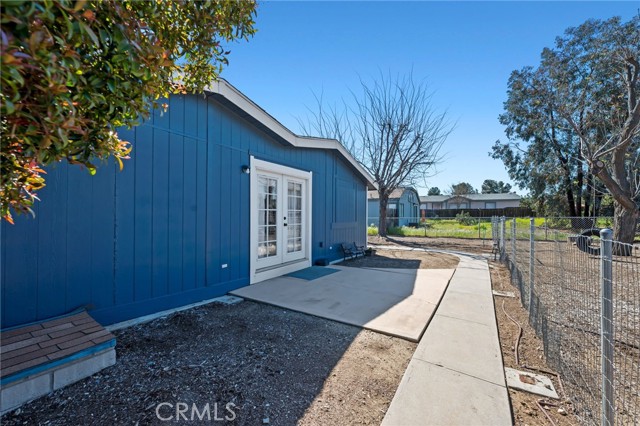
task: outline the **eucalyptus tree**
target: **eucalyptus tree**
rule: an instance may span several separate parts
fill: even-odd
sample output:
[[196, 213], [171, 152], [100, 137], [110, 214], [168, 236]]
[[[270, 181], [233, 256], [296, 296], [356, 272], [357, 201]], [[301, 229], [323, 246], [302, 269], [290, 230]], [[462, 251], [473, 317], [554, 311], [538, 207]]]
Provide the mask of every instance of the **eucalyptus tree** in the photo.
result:
[[[637, 221], [640, 217], [638, 198], [640, 191], [640, 17], [636, 16], [624, 24], [619, 17], [604, 21], [590, 20], [577, 27], [567, 29], [563, 37], [557, 37], [554, 48], [543, 49], [540, 65], [536, 68], [528, 67], [513, 73], [509, 81], [509, 91], [504, 113], [500, 116], [511, 144], [494, 144], [492, 155], [503, 160], [511, 176], [519, 185], [540, 190], [562, 187], [566, 194], [571, 216], [588, 209], [589, 193], [602, 184], [614, 200], [614, 239], [627, 243], [633, 242]], [[522, 141], [527, 145], [521, 149], [516, 141]]]
[[508, 83], [508, 97], [504, 105], [505, 112], [498, 118], [504, 126], [509, 143], [495, 142], [490, 156], [503, 161], [511, 178], [522, 188], [527, 188], [535, 200], [561, 200], [556, 194], [564, 194], [564, 202], [561, 209], [556, 206], [547, 206], [554, 212], [563, 211], [570, 216], [581, 216], [583, 203], [588, 207], [589, 201], [589, 191], [585, 190], [585, 168], [580, 156], [578, 140], [559, 115], [555, 106], [557, 102], [547, 69], [541, 66], [537, 69], [527, 67], [512, 73]]
[[458, 195], [477, 194], [478, 192], [470, 183], [464, 182], [459, 182], [451, 185], [447, 192], [451, 195]]
[[481, 194], [496, 194], [509, 193], [513, 187], [509, 183], [505, 183], [502, 181], [498, 181], [491, 179], [487, 179], [482, 182], [481, 188]]

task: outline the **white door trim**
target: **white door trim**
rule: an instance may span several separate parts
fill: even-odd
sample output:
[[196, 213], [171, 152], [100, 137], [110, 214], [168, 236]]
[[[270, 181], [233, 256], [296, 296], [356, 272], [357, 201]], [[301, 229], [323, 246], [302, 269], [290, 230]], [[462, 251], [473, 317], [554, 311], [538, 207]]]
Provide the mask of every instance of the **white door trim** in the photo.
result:
[[[257, 159], [251, 155], [250, 160], [250, 243], [249, 251], [250, 267], [250, 285], [264, 280], [296, 271], [311, 266], [312, 252], [312, 202], [313, 198], [312, 189], [312, 172], [293, 168]], [[304, 209], [306, 226], [304, 227], [305, 241], [305, 257], [297, 261], [285, 263], [280, 266], [271, 267], [264, 270], [258, 270], [257, 258], [258, 244], [258, 233], [257, 180], [259, 171], [284, 175], [296, 178], [306, 183], [306, 193]]]

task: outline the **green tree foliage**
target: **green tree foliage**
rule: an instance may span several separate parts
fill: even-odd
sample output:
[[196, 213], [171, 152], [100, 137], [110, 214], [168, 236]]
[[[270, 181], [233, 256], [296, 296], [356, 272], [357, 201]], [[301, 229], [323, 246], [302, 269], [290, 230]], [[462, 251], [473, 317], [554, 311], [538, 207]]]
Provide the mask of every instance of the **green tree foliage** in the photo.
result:
[[496, 181], [491, 179], [487, 179], [483, 181], [481, 189], [481, 193], [485, 194], [504, 193], [509, 193], [512, 188], [511, 185], [502, 181]]
[[557, 213], [572, 216], [581, 216], [588, 213], [591, 202], [585, 175], [585, 167], [579, 151], [579, 143], [572, 132], [554, 109], [554, 100], [550, 93], [550, 81], [545, 69], [533, 70], [530, 66], [518, 71], [514, 71], [509, 80], [508, 98], [504, 105], [505, 111], [499, 118], [501, 123], [506, 126], [508, 143], [495, 142], [491, 153], [492, 157], [503, 161], [511, 177], [522, 189], [527, 188], [540, 205], [545, 205], [549, 213]]
[[255, 1], [156, 1], [114, 0], [94, 1], [78, 0], [38, 1], [4, 0], [2, 4], [1, 26], [2, 92], [0, 97], [2, 120], [0, 208], [2, 216], [11, 221], [11, 211], [30, 212], [38, 189], [44, 186], [43, 166], [63, 160], [83, 165], [92, 173], [96, 171], [95, 160], [114, 156], [122, 168], [122, 160], [128, 158], [131, 148], [127, 142], [119, 139], [114, 130], [121, 126], [133, 126], [148, 115], [150, 106], [171, 93], [199, 92], [218, 76], [230, 53], [223, 44], [239, 39], [246, 39], [254, 35]]
[[472, 185], [466, 182], [461, 182], [456, 184], [452, 184], [448, 192], [452, 195], [458, 195], [477, 194], [478, 192]]
[[430, 196], [435, 195], [441, 195], [441, 190], [437, 187], [431, 187], [428, 191], [428, 195]]
[[503, 160], [512, 178], [522, 187], [527, 187], [535, 198], [558, 188], [565, 192], [570, 214], [578, 214], [589, 210], [590, 193], [601, 197], [603, 189], [613, 197], [615, 210], [614, 239], [629, 243], [633, 241], [636, 221], [640, 216], [637, 203], [640, 190], [640, 16], [636, 16], [624, 24], [619, 17], [603, 21], [590, 20], [575, 28], [569, 28], [563, 37], [557, 37], [554, 48], [543, 49], [540, 65], [536, 68], [528, 67], [513, 73], [509, 81], [509, 90], [504, 114], [499, 118], [507, 127], [508, 144], [495, 143], [492, 155]]

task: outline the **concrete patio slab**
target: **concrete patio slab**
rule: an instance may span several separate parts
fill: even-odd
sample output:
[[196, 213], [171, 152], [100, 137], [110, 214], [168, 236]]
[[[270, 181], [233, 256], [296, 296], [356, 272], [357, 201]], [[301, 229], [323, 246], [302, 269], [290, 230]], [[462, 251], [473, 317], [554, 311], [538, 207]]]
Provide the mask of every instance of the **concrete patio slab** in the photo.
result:
[[287, 277], [278, 277], [232, 291], [233, 295], [369, 329], [413, 341], [419, 340], [442, 297], [446, 289], [454, 270], [427, 270], [354, 268], [333, 265], [339, 272], [310, 281]]

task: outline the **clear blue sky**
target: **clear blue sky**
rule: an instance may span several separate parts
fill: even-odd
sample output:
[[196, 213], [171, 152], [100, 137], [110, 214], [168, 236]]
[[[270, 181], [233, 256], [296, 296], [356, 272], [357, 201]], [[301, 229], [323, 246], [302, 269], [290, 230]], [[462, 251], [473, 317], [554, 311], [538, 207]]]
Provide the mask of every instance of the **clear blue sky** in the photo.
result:
[[[552, 46], [555, 38], [568, 27], [578, 25], [590, 18], [602, 19], [620, 15], [626, 20], [638, 12], [639, 2], [264, 2], [260, 3], [256, 20], [258, 32], [251, 41], [231, 45], [230, 64], [221, 75], [295, 133], [300, 133], [297, 117], [306, 117], [307, 108], [315, 105], [313, 94], [323, 92], [326, 101], [333, 103], [349, 97], [349, 88], [358, 88], [359, 75], [366, 80], [378, 76], [380, 71], [403, 74], [412, 71], [416, 79], [425, 79], [435, 93], [433, 103], [438, 109], [447, 109], [452, 120], [457, 121], [457, 127], [445, 144], [447, 159], [439, 168], [439, 173], [427, 181], [428, 187], [437, 186], [442, 190], [457, 182], [467, 181], [479, 190], [483, 179], [510, 181], [502, 163], [489, 157], [488, 152], [497, 139], [505, 139], [504, 130], [497, 120], [506, 96], [507, 81], [511, 71], [529, 65], [537, 65], [542, 48]], [[426, 196], [426, 188], [420, 187], [418, 192]]]

